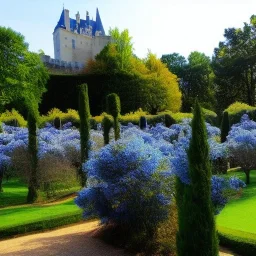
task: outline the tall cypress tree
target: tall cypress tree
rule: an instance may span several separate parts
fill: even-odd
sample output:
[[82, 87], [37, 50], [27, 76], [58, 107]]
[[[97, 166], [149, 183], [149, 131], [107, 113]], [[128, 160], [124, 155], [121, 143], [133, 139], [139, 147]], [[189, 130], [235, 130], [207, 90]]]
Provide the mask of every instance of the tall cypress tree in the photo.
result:
[[28, 151], [30, 158], [30, 168], [31, 170], [28, 188], [27, 202], [30, 203], [36, 202], [38, 198], [38, 192], [39, 188], [37, 172], [38, 166], [38, 158], [37, 154], [38, 152], [37, 133], [36, 135], [37, 127], [37, 116], [35, 112], [30, 109], [28, 111]]
[[120, 114], [121, 108], [120, 99], [118, 95], [114, 93], [107, 95], [107, 110], [108, 114], [112, 115], [114, 119], [114, 126], [115, 140], [118, 140], [120, 137], [120, 126], [118, 118]]
[[79, 87], [79, 107], [80, 127], [80, 135], [81, 155], [81, 165], [79, 168], [79, 174], [81, 181], [81, 185], [85, 187], [86, 181], [86, 176], [82, 169], [82, 165], [88, 158], [89, 152], [89, 148], [90, 128], [90, 109], [89, 104], [88, 89], [87, 84], [81, 84]]
[[194, 116], [192, 122], [192, 137], [188, 152], [190, 184], [188, 185], [182, 185], [179, 180], [177, 193], [183, 190], [183, 196], [178, 195], [177, 199], [179, 215], [179, 230], [177, 236], [177, 250], [179, 256], [188, 256], [192, 255], [203, 256], [218, 256], [218, 243], [216, 231], [214, 213], [211, 198], [211, 170], [209, 158], [209, 147], [207, 141], [207, 137], [206, 128], [201, 108], [197, 101], [194, 108]]
[[110, 130], [113, 125], [113, 120], [112, 116], [108, 115], [105, 115], [102, 121], [103, 129], [104, 143], [105, 145], [109, 144], [109, 139], [110, 141], [109, 134]]
[[221, 125], [221, 143], [225, 142], [226, 140], [226, 136], [227, 138], [230, 129], [229, 116], [228, 112], [226, 110], [223, 114]]

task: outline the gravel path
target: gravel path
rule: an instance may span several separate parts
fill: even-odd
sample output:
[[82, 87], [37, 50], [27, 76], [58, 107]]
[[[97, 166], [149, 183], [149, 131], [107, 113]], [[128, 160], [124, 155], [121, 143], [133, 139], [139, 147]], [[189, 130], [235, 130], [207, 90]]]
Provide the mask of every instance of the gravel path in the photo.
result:
[[[94, 231], [97, 229], [98, 221], [91, 221], [66, 227], [51, 231], [19, 237], [2, 241], [0, 241], [0, 255], [3, 256], [122, 256], [120, 255], [129, 256], [133, 255], [127, 253], [120, 249], [111, 246], [104, 243], [98, 239], [93, 237]], [[231, 256], [232, 254], [222, 252], [219, 256]]]
[[94, 232], [97, 227], [98, 221], [93, 221], [80, 224], [77, 224], [63, 228], [51, 231], [35, 234], [20, 237], [2, 241], [0, 241], [0, 255], [3, 256], [88, 256], [112, 256], [129, 255], [122, 250], [111, 246], [104, 243], [98, 239], [94, 238], [93, 237]]

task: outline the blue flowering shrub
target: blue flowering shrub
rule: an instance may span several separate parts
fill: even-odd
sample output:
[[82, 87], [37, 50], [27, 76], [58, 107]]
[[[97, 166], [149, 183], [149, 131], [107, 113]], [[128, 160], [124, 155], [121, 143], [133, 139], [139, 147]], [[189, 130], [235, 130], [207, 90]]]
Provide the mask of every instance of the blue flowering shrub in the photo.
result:
[[[102, 223], [119, 225], [126, 228], [125, 234], [129, 233], [127, 230], [133, 231], [133, 235], [136, 234], [137, 241], [139, 235], [144, 234], [144, 238], [152, 239], [155, 234], [163, 243], [167, 243], [169, 248], [177, 229], [177, 214], [175, 208], [175, 192], [173, 184], [175, 175], [183, 182], [189, 186], [190, 180], [188, 172], [188, 164], [187, 151], [191, 137], [191, 119], [185, 119], [179, 124], [175, 124], [168, 128], [162, 124], [158, 124], [154, 127], [141, 130], [138, 126], [130, 124], [126, 127], [122, 127], [121, 139], [116, 142], [113, 141], [96, 153], [92, 153], [88, 162], [84, 164], [84, 170], [87, 174], [88, 180], [87, 187], [80, 192], [76, 200], [77, 205], [83, 209], [85, 218], [95, 217], [99, 217]], [[245, 184], [237, 178], [226, 179], [216, 176], [212, 176], [212, 201], [214, 206], [215, 214], [218, 214], [232, 196], [240, 193]], [[208, 140], [210, 148], [210, 157], [212, 161], [219, 158], [227, 158], [227, 148], [226, 144], [221, 144], [218, 139], [220, 132], [218, 128], [207, 124]], [[159, 234], [159, 229], [165, 235], [168, 239]]]
[[246, 176], [246, 181], [248, 185], [250, 181], [250, 170], [255, 169], [256, 167], [256, 157], [255, 159], [256, 151], [256, 122], [249, 119], [248, 115], [244, 114], [241, 118], [240, 122], [232, 126], [228, 136], [227, 137], [227, 144], [229, 156], [231, 160], [232, 166], [235, 167], [239, 166], [245, 172]]
[[88, 179], [86, 188], [81, 191], [76, 199], [76, 204], [84, 210], [84, 217], [88, 218], [98, 216], [102, 223], [113, 224], [120, 226], [129, 234], [139, 236], [152, 237], [155, 233], [159, 223], [167, 219], [169, 206], [173, 195], [173, 178], [168, 159], [159, 149], [145, 142], [143, 138], [134, 135], [111, 143], [92, 155], [90, 159], [84, 166], [84, 170], [87, 174]]
[[240, 194], [242, 188], [246, 186], [244, 182], [238, 178], [234, 176], [232, 176], [228, 179], [224, 177], [217, 176], [213, 175], [211, 181], [212, 184], [211, 189], [211, 198], [214, 206], [215, 212], [215, 214], [219, 214], [224, 207], [231, 198], [235, 197]]
[[[57, 194], [60, 195], [77, 191], [79, 188], [77, 179], [76, 166], [80, 159], [80, 136], [78, 130], [72, 128], [72, 124], [67, 124], [64, 125], [62, 130], [55, 129], [52, 125], [48, 125], [44, 128], [38, 130], [38, 156], [39, 160], [38, 165], [38, 177], [40, 184], [40, 189], [46, 193], [47, 197], [51, 197]], [[22, 128], [10, 126], [3, 124], [3, 133], [0, 133], [0, 152], [1, 166], [8, 161], [8, 168], [6, 168], [7, 164], [3, 167], [1, 167], [1, 174], [3, 169], [6, 178], [12, 170], [12, 174], [26, 182], [30, 176], [30, 157], [27, 150], [28, 142], [28, 132], [27, 128]]]

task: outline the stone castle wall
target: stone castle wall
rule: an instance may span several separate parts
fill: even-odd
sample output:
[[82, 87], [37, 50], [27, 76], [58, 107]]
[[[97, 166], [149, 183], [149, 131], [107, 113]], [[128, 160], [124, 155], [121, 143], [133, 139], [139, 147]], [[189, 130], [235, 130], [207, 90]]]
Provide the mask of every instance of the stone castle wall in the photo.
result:
[[85, 66], [85, 64], [80, 62], [73, 62], [61, 61], [57, 59], [54, 59], [47, 55], [43, 55], [41, 58], [42, 61], [51, 73], [71, 73], [69, 74], [77, 73], [81, 73], [83, 70]]

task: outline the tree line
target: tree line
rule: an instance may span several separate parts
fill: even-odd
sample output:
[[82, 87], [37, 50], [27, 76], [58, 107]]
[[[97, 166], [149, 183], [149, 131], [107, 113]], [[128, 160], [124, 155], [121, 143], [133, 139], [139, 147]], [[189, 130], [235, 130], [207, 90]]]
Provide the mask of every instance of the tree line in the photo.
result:
[[244, 102], [255, 107], [256, 72], [256, 16], [252, 15], [249, 23], [244, 23], [243, 28], [227, 28], [224, 32], [224, 41], [219, 42], [219, 46], [215, 48], [211, 58], [200, 52], [195, 51], [190, 54], [187, 59], [178, 53], [174, 53], [162, 55], [161, 59], [167, 66], [169, 70], [179, 78], [179, 87], [182, 93], [182, 111], [189, 112], [196, 97], [201, 105], [206, 108], [214, 110], [220, 113], [229, 105], [236, 101]]

